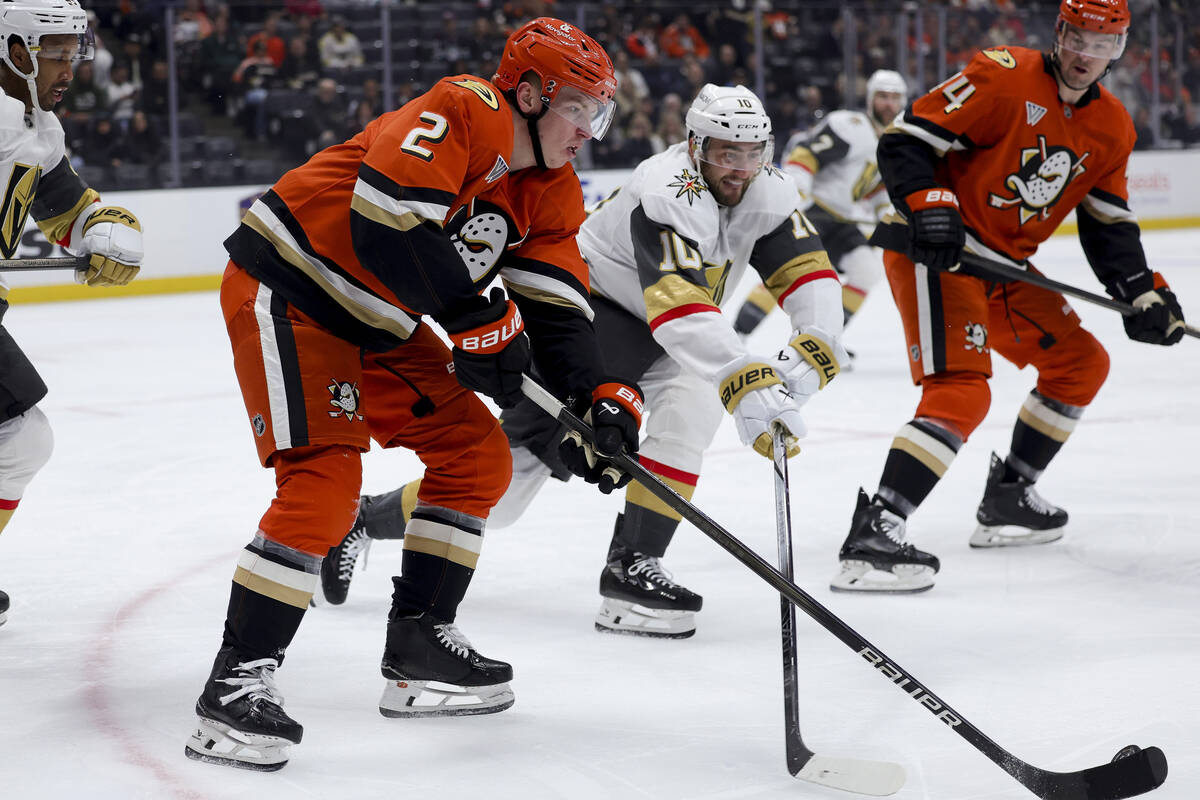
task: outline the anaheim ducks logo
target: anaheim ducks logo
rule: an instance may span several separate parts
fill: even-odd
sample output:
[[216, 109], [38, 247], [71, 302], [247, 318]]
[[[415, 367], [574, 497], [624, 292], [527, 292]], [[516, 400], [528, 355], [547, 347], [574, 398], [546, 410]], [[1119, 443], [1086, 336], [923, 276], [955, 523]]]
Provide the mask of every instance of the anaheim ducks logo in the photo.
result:
[[1039, 135], [1037, 147], [1021, 149], [1021, 166], [1018, 171], [1007, 176], [1005, 186], [1015, 193], [1016, 197], [1003, 197], [994, 193], [989, 193], [989, 203], [992, 207], [1003, 209], [1019, 206], [1020, 221], [1022, 225], [1035, 216], [1043, 220], [1049, 219], [1052, 208], [1071, 181], [1087, 170], [1083, 165], [1090, 152], [1078, 157], [1068, 148], [1063, 146], [1047, 146], [1045, 137]]
[[477, 282], [488, 274], [497, 264], [510, 244], [513, 227], [508, 218], [500, 208], [483, 201], [475, 200], [459, 209], [451, 218], [446, 227], [451, 241], [467, 268], [472, 281]]
[[329, 411], [328, 416], [333, 417], [344, 415], [346, 419], [352, 421], [356, 418], [361, 421], [363, 417], [360, 411], [360, 390], [355, 383], [331, 379], [331, 383], [326, 387], [331, 394], [330, 404], [335, 410]]

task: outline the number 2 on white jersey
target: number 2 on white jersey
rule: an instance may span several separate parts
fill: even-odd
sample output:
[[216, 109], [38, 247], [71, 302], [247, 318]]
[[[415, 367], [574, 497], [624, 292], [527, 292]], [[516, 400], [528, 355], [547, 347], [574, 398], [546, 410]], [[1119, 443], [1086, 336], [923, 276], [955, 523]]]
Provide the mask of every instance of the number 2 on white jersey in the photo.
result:
[[410, 130], [406, 136], [400, 148], [403, 152], [418, 157], [427, 162], [433, 159], [434, 153], [421, 145], [421, 141], [436, 144], [444, 140], [448, 131], [448, 123], [444, 117], [433, 112], [426, 111], [419, 114], [419, 119], [431, 127], [417, 126]]

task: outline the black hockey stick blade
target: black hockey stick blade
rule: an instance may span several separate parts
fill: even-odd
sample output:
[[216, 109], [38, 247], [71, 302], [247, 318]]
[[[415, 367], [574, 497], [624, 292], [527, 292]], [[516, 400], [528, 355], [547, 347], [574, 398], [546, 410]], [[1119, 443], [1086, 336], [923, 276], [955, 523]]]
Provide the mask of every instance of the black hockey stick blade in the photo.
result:
[[[1068, 773], [1056, 773], [1028, 764], [992, 740], [964, 716], [922, 684], [874, 645], [713, 520], [622, 451], [612, 457], [613, 462], [636, 480], [648, 491], [714, 541], [853, 651], [877, 672], [1036, 795], [1044, 800], [1120, 800], [1149, 792], [1162, 784], [1167, 774], [1166, 756], [1155, 746], [1104, 765]], [[523, 393], [551, 416], [589, 441], [593, 440], [592, 429], [539, 384], [526, 376], [522, 385]], [[1122, 755], [1133, 748], [1124, 748]]]
[[89, 257], [59, 257], [33, 258], [0, 260], [0, 272], [46, 270], [68, 269], [75, 270], [87, 268], [89, 264]]
[[[1118, 312], [1125, 316], [1136, 314], [1136, 309], [1130, 304], [1086, 291], [1077, 287], [1051, 279], [1041, 274], [973, 254], [964, 252], [961, 256], [961, 262], [977, 272], [981, 272], [993, 277], [1024, 282], [1083, 300]], [[1185, 335], [1200, 338], [1200, 329], [1185, 324], [1183, 327]]]
[[[789, 774], [811, 783], [865, 795], [886, 796], [896, 793], [905, 783], [905, 771], [901, 765], [890, 762], [837, 758], [817, 754], [807, 747], [802, 737], [799, 720], [799, 693], [795, 606], [781, 595], [780, 599], [786, 762]], [[777, 541], [781, 574], [790, 581], [793, 576], [793, 565], [789, 483], [787, 467], [787, 430], [779, 426], [773, 432], [773, 466], [775, 489]]]

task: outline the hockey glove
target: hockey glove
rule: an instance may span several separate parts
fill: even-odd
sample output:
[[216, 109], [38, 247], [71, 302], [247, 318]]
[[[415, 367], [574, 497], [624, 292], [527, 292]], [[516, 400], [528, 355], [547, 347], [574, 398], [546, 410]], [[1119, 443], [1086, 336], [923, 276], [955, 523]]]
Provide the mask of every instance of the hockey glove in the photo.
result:
[[114, 206], [106, 206], [97, 209], [86, 216], [78, 233], [80, 238], [72, 238], [81, 253], [90, 255], [88, 267], [76, 271], [76, 282], [93, 286], [116, 286], [128, 284], [138, 274], [143, 256], [143, 240], [141, 226], [136, 217], [126, 209]]
[[592, 403], [583, 420], [593, 427], [594, 444], [587, 443], [577, 431], [567, 431], [559, 445], [559, 454], [565, 466], [573, 473], [598, 486], [602, 493], [607, 494], [626, 485], [632, 477], [618, 468], [610, 459], [622, 450], [630, 457], [635, 457], [638, 449], [638, 437], [643, 406], [643, 397], [639, 387], [615, 380], [607, 380], [594, 389]]
[[936, 188], [912, 193], [904, 199], [911, 212], [909, 219], [910, 254], [913, 261], [936, 271], [956, 271], [960, 265], [960, 257], [965, 241], [965, 232], [957, 198], [954, 193], [945, 189]]
[[840, 365], [849, 362], [848, 353], [838, 340], [813, 325], [805, 329], [775, 355], [772, 363], [786, 382], [797, 406], [802, 406], [840, 372]]
[[477, 296], [448, 314], [440, 315], [438, 321], [449, 335], [453, 345], [454, 372], [460, 384], [466, 388], [489, 396], [502, 408], [513, 407], [521, 398], [522, 379], [530, 364], [530, 347], [519, 311], [514, 303], [506, 298], [500, 288], [494, 288], [489, 299]]
[[732, 364], [733, 368], [720, 383], [720, 396], [725, 409], [733, 416], [739, 436], [743, 444], [752, 445], [755, 451], [769, 458], [773, 458], [772, 425], [778, 421], [788, 432], [788, 457], [795, 455], [800, 449], [796, 440], [806, 435], [806, 428], [795, 400], [774, 367], [766, 363], [740, 359]]
[[1180, 341], [1184, 334], [1184, 319], [1180, 304], [1161, 274], [1155, 272], [1155, 288], [1136, 297], [1131, 303], [1138, 313], [1122, 318], [1129, 339], [1161, 345], [1173, 345]]

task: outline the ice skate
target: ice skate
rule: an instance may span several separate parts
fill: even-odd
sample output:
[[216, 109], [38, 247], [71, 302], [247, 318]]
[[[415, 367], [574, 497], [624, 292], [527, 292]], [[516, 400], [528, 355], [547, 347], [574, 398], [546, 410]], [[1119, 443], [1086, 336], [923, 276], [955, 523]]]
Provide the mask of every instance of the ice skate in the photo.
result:
[[931, 589], [934, 583], [933, 576], [939, 569], [940, 563], [937, 557], [904, 543], [905, 520], [882, 507], [873, 504], [861, 488], [850, 531], [840, 551], [841, 569], [830, 584], [833, 591], [862, 592], [916, 593]]
[[283, 711], [283, 700], [274, 683], [274, 672], [279, 662], [271, 657], [244, 662], [232, 648], [223, 648], [212, 673], [196, 705], [197, 721], [196, 729], [185, 745], [185, 754], [193, 760], [259, 771], [280, 770], [289, 760], [289, 745], [301, 743], [303, 727]]
[[1049, 503], [1040, 496], [1032, 484], [1019, 477], [1013, 482], [1005, 483], [1001, 480], [1005, 472], [1004, 462], [993, 452], [985, 492], [977, 511], [978, 526], [968, 541], [972, 548], [1024, 546], [1048, 543], [1061, 539], [1069, 516], [1066, 511]]
[[8, 610], [10, 605], [10, 600], [8, 595], [4, 591], [0, 591], [0, 625], [2, 625], [6, 622]]
[[379, 712], [386, 717], [456, 716], [495, 713], [512, 706], [515, 698], [508, 682], [512, 680], [512, 665], [482, 656], [453, 624], [441, 622], [427, 613], [414, 617], [396, 617], [394, 611], [389, 620], [385, 650], [380, 670], [387, 682], [379, 704]]
[[[359, 556], [362, 556], [364, 570], [372, 540], [367, 535], [363, 512], [365, 508], [372, 500], [365, 496], [360, 499], [359, 511], [353, 526], [340, 543], [329, 550], [321, 565], [320, 578], [322, 593], [325, 601], [333, 605], [343, 604], [347, 599], [349, 587], [353, 578]], [[320, 605], [315, 594], [312, 606]]]
[[610, 550], [608, 562], [600, 577], [599, 590], [604, 601], [594, 621], [597, 631], [622, 633], [663, 638], [686, 638], [695, 634], [695, 613], [702, 608], [702, 597], [673, 582], [669, 574], [663, 570], [659, 558], [617, 547]]

